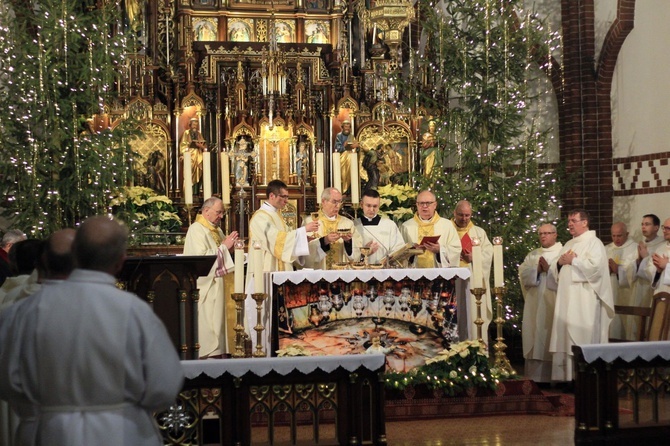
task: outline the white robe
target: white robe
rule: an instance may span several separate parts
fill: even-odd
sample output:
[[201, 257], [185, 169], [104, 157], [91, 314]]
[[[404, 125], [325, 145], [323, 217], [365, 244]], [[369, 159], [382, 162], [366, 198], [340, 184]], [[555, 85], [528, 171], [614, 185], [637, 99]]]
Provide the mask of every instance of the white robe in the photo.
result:
[[[441, 267], [458, 267], [461, 251], [461, 246], [460, 239], [451, 221], [440, 217], [434, 224], [433, 234], [441, 236], [438, 240], [440, 247], [440, 252], [439, 259], [435, 258], [434, 268]], [[419, 236], [419, 226], [413, 217], [403, 223], [400, 229], [404, 239], [408, 243], [420, 243]], [[413, 264], [408, 267], [416, 267], [416, 256]]]
[[[610, 279], [612, 288], [614, 305], [633, 306], [633, 288], [634, 282], [637, 276], [637, 266], [636, 261], [638, 254], [637, 250], [638, 246], [632, 239], [628, 238], [621, 247], [617, 246], [613, 243], [606, 245], [608, 259], [612, 259], [618, 264], [618, 269], [616, 274], [610, 274]], [[638, 317], [615, 315], [614, 319], [610, 327], [610, 336], [619, 339], [637, 340]]]
[[[654, 276], [652, 271], [655, 271], [651, 258], [654, 253], [665, 244], [664, 237], [656, 236], [652, 241], [644, 241], [648, 251], [648, 256], [643, 259], [638, 266], [637, 273], [637, 279], [635, 282], [633, 293], [633, 305], [636, 306], [651, 307], [653, 291], [651, 283]], [[649, 269], [649, 265], [651, 265], [651, 269]]]
[[139, 445], [158, 446], [163, 444], [151, 412], [165, 408], [174, 402], [183, 382], [183, 371], [176, 351], [163, 324], [146, 303], [133, 294], [117, 289], [115, 278], [109, 274], [87, 270], [75, 270], [67, 281], [49, 286], [11, 306], [0, 315], [0, 398], [8, 400], [21, 419], [17, 437], [17, 445], [95, 445], [116, 446]]
[[[257, 333], [254, 328], [258, 322], [257, 303], [252, 299], [251, 294], [256, 292], [253, 278], [255, 270], [254, 241], [260, 242], [263, 259], [263, 272], [286, 271], [293, 271], [292, 262], [303, 263], [302, 257], [309, 255], [309, 249], [306, 230], [302, 227], [295, 230], [289, 230], [282, 217], [273, 206], [264, 202], [260, 209], [253, 214], [249, 224], [250, 238], [247, 269], [247, 281], [245, 307], [246, 330], [252, 341], [252, 346], [255, 350], [257, 343]], [[262, 345], [266, 355], [270, 355], [271, 326], [272, 304], [267, 298], [261, 310], [262, 323], [265, 328], [262, 338]], [[265, 292], [270, 295], [271, 290], [266, 288], [272, 284], [265, 283], [266, 289]]]
[[405, 243], [397, 225], [393, 221], [386, 217], [382, 217], [377, 225], [363, 225], [361, 218], [357, 218], [354, 222], [355, 229], [360, 235], [362, 239], [362, 247], [371, 242], [376, 242], [379, 246], [376, 252], [368, 257], [369, 264], [378, 264], [390, 254], [403, 247]]
[[550, 350], [553, 354], [552, 381], [569, 381], [573, 379], [573, 364], [572, 345], [607, 343], [610, 324], [614, 314], [612, 292], [605, 246], [596, 236], [595, 231], [591, 230], [571, 239], [561, 249], [559, 256], [571, 250], [577, 254], [571, 265], [564, 265], [558, 271], [558, 258], [551, 263], [550, 274], [557, 279], [558, 287], [550, 345]]
[[[663, 271], [661, 271], [657, 280], [652, 282], [651, 287], [652, 285], [653, 294], [660, 292], [670, 292], [670, 262]], [[656, 249], [655, 253], [670, 258], [670, 243], [665, 242]], [[656, 268], [650, 260], [647, 265], [647, 275], [653, 279], [654, 279], [657, 273]]]
[[556, 259], [563, 245], [559, 242], [548, 248], [539, 248], [530, 252], [519, 267], [519, 278], [524, 301], [522, 328], [522, 337], [523, 353], [525, 360], [525, 377], [538, 382], [551, 382], [551, 362], [552, 358], [549, 352], [549, 342], [553, 320], [557, 285], [553, 277], [546, 273], [538, 273], [537, 269], [540, 258], [543, 257], [549, 264]]
[[[319, 269], [332, 269], [327, 266], [340, 262], [360, 261], [360, 248], [362, 245], [362, 239], [359, 233], [354, 230], [354, 225], [353, 221], [346, 217], [341, 215], [337, 215], [333, 218], [328, 218], [321, 213], [319, 228], [317, 234], [318, 238], [309, 242], [309, 254], [305, 259], [304, 265], [306, 268]], [[334, 243], [329, 245], [329, 249], [325, 252], [321, 246], [320, 238], [326, 235], [325, 224], [332, 226], [334, 231], [338, 229], [349, 229], [352, 233], [352, 250], [351, 255], [346, 251], [343, 240], [341, 239]], [[313, 220], [311, 216], [307, 216], [304, 221], [305, 225]]]
[[[232, 327], [229, 327], [233, 315], [227, 316], [226, 308], [234, 308], [234, 302], [226, 302], [224, 281], [224, 277], [216, 276], [218, 264], [215, 260], [208, 275], [197, 278], [197, 286], [199, 290], [198, 311], [198, 342], [200, 346], [199, 356], [204, 357], [229, 353], [229, 345], [233, 342], [228, 339], [232, 332]], [[195, 221], [189, 228], [185, 240], [183, 255], [196, 256], [216, 255], [220, 258], [227, 274], [234, 270], [234, 263], [227, 248], [223, 245], [217, 245], [208, 228]], [[221, 240], [225, 239], [223, 233], [217, 227]]]

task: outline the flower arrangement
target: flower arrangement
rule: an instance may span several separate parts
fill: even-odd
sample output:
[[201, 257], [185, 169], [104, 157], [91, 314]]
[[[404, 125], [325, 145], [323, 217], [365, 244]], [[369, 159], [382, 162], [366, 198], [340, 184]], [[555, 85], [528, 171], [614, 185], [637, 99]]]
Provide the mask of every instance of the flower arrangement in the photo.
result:
[[[115, 194], [110, 203], [114, 215], [124, 221], [130, 229], [132, 237], [142, 239], [142, 235], [146, 233], [164, 233], [180, 231], [182, 223], [171, 200], [166, 195], [157, 195], [154, 190], [146, 187], [135, 186], [121, 189]], [[159, 236], [161, 242], [165, 243], [165, 237]], [[176, 241], [170, 238], [170, 242]]]
[[291, 344], [286, 347], [282, 349], [276, 351], [278, 357], [285, 357], [306, 356], [311, 356], [311, 353], [307, 350], [301, 345], [297, 344]]
[[406, 185], [389, 184], [389, 185], [382, 186], [377, 189], [380, 195], [380, 213], [392, 219], [398, 224], [412, 217], [414, 213], [412, 207], [418, 193], [415, 189], [410, 186]]
[[449, 395], [457, 394], [465, 391], [470, 388], [479, 388], [495, 390], [500, 379], [512, 377], [505, 371], [490, 367], [487, 349], [476, 340], [468, 340], [451, 345], [449, 349], [441, 351], [433, 358], [427, 360], [425, 364], [406, 373], [396, 372], [386, 372], [385, 382], [387, 387], [394, 388], [401, 390], [411, 385], [424, 384], [431, 388], [439, 388]]

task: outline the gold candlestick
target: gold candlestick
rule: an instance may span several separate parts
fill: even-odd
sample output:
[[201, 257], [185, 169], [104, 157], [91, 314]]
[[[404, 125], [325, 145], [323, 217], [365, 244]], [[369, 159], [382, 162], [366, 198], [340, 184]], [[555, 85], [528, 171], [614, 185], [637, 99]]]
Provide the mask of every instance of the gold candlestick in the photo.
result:
[[256, 301], [257, 319], [257, 323], [254, 329], [257, 333], [257, 338], [256, 349], [253, 353], [253, 357], [265, 357], [266, 355], [262, 345], [262, 333], [265, 328], [262, 323], [262, 307], [267, 295], [266, 293], [253, 293], [252, 298]]
[[481, 311], [482, 299], [482, 295], [486, 292], [485, 288], [472, 288], [471, 293], [475, 295], [476, 305], [476, 318], [474, 322], [477, 327], [477, 339], [482, 345], [486, 347], [486, 343], [483, 338], [482, 331], [482, 326], [484, 323], [484, 319], [483, 321]]
[[231, 355], [235, 358], [241, 358], [245, 357], [244, 335], [243, 314], [243, 303], [247, 295], [243, 293], [232, 293], [231, 296], [235, 302], [236, 316], [236, 324], [234, 328], [235, 334], [235, 352]]
[[516, 373], [512, 367], [506, 355], [505, 350], [507, 346], [504, 342], [503, 331], [503, 325], [505, 321], [503, 314], [502, 295], [506, 292], [506, 287], [494, 287], [494, 293], [496, 298], [497, 310], [497, 317], [495, 321], [497, 328], [497, 334], [496, 343], [494, 344], [495, 356], [495, 367], [502, 371], [502, 370], [506, 371], [509, 375], [515, 375]]

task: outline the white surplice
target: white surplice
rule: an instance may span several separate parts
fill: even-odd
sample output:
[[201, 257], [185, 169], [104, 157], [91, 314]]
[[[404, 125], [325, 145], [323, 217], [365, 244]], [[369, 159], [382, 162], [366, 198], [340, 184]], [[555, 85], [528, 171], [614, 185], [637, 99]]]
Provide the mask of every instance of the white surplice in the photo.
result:
[[[610, 278], [613, 295], [613, 301], [615, 305], [621, 305], [630, 306], [634, 304], [633, 286], [637, 277], [637, 266], [636, 261], [638, 254], [637, 250], [638, 246], [632, 239], [628, 238], [622, 246], [617, 246], [613, 243], [606, 245], [606, 250], [608, 259], [613, 259], [618, 265], [617, 271], [614, 275], [610, 273]], [[619, 339], [637, 340], [637, 317], [616, 315], [610, 327], [610, 336]]]

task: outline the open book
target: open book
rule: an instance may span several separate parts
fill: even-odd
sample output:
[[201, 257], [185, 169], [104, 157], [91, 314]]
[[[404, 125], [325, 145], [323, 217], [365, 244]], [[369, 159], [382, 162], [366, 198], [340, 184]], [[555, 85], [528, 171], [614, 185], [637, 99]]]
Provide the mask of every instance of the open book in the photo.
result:
[[413, 243], [407, 243], [402, 247], [390, 254], [385, 258], [383, 262], [389, 267], [393, 268], [404, 267], [406, 261], [411, 257], [423, 253], [423, 249], [415, 248]]

